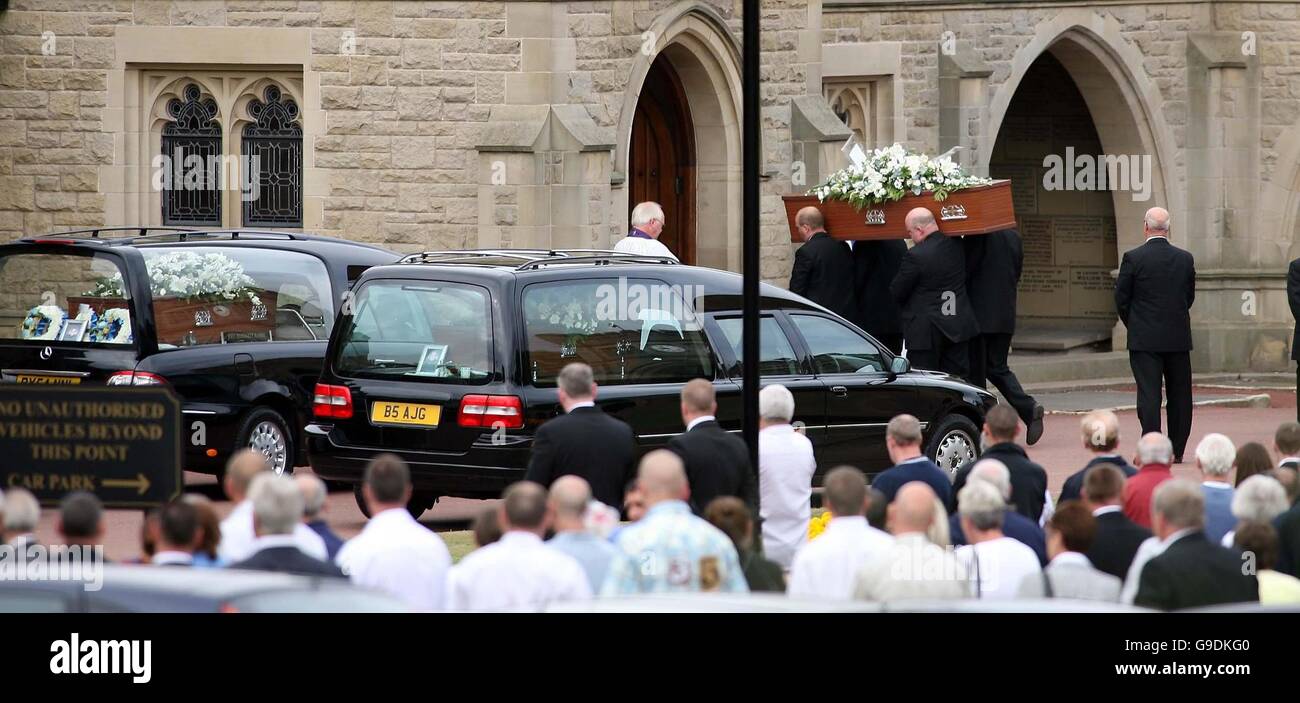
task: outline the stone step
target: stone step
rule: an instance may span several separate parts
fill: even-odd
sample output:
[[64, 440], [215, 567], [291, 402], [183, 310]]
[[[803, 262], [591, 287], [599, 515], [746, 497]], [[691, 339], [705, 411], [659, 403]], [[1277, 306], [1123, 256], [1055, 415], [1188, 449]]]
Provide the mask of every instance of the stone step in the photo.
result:
[[1009, 359], [1009, 366], [1023, 385], [1101, 379], [1132, 378], [1127, 351], [1109, 352], [1068, 353], [1048, 355], [1042, 354], [1012, 354]]

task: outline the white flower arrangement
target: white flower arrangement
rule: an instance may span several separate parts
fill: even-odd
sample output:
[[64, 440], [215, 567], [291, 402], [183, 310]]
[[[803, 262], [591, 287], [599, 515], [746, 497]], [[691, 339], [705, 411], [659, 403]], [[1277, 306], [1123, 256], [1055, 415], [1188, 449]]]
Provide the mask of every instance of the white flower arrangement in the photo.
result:
[[96, 331], [94, 340], [102, 343], [123, 344], [132, 343], [133, 336], [129, 311], [124, 308], [109, 308], [96, 318]]
[[952, 191], [971, 187], [992, 184], [992, 179], [965, 174], [960, 166], [948, 159], [935, 160], [923, 154], [909, 151], [899, 144], [870, 151], [866, 159], [832, 174], [826, 182], [811, 189], [807, 194], [817, 196], [820, 201], [835, 200], [848, 202], [858, 209], [887, 202], [897, 201], [908, 195], [919, 195], [928, 191], [934, 192], [934, 200], [945, 200]]
[[[40, 305], [32, 308], [27, 315], [22, 324], [22, 338], [33, 340], [56, 340], [67, 318], [66, 312], [57, 305]], [[42, 322], [47, 323], [42, 328]]]
[[[147, 258], [146, 265], [152, 294], [156, 297], [171, 297], [189, 301], [196, 300], [209, 300], [215, 302], [232, 302], [246, 298], [256, 306], [262, 303], [256, 292], [256, 282], [245, 273], [242, 264], [219, 252], [200, 253], [189, 251], [173, 251]], [[110, 276], [101, 278], [87, 295], [98, 297], [123, 298], [121, 273], [117, 272]]]

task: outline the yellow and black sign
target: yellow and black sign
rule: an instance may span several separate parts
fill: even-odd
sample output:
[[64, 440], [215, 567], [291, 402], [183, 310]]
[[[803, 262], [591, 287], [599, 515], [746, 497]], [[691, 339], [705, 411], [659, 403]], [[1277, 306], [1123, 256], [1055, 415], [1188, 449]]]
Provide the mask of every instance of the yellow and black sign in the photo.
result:
[[107, 507], [147, 507], [159, 505], [177, 496], [181, 489], [181, 407], [169, 388], [104, 388], [68, 386], [0, 385], [0, 491], [21, 487], [31, 491], [44, 504], [55, 504], [70, 491], [84, 490], [96, 494]]
[[371, 422], [377, 424], [410, 425], [428, 427], [436, 427], [439, 423], [441, 411], [441, 406], [435, 405], [380, 401], [372, 403]]

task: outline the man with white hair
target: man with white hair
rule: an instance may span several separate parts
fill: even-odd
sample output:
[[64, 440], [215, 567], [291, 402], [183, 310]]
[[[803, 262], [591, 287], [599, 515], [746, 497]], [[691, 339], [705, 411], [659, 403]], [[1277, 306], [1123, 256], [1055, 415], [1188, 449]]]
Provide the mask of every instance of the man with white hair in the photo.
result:
[[1247, 523], [1262, 523], [1271, 525], [1276, 518], [1287, 510], [1289, 505], [1285, 489], [1279, 481], [1271, 475], [1257, 474], [1248, 478], [1237, 486], [1231, 502], [1231, 513], [1236, 522], [1235, 528], [1223, 536], [1220, 543], [1227, 548], [1234, 545], [1235, 531]]
[[1257, 601], [1259, 597], [1257, 577], [1246, 568], [1241, 554], [1207, 540], [1204, 530], [1204, 496], [1196, 482], [1185, 479], [1174, 479], [1162, 483], [1154, 492], [1152, 510], [1155, 536], [1160, 539], [1163, 549], [1143, 566], [1134, 603], [1139, 606], [1167, 610], [1174, 610], [1228, 603]]
[[326, 548], [328, 560], [333, 561], [343, 544], [343, 540], [331, 529], [322, 515], [327, 497], [327, 489], [325, 483], [314, 474], [299, 474], [293, 477], [304, 499], [304, 524], [321, 538]]
[[1136, 460], [1140, 471], [1125, 482], [1122, 504], [1125, 515], [1136, 524], [1149, 529], [1153, 528], [1151, 509], [1152, 495], [1158, 485], [1173, 478], [1170, 467], [1173, 456], [1173, 448], [1169, 438], [1157, 432], [1151, 432], [1144, 435], [1138, 442]]
[[675, 260], [678, 258], [658, 239], [664, 230], [665, 214], [660, 204], [648, 201], [637, 204], [631, 213], [630, 222], [632, 229], [628, 235], [615, 244], [614, 250], [619, 252], [638, 255], [667, 257]]
[[1114, 294], [1117, 312], [1127, 329], [1130, 364], [1137, 386], [1137, 412], [1144, 434], [1160, 432], [1162, 379], [1167, 399], [1168, 435], [1172, 444], [1173, 463], [1182, 463], [1184, 450], [1192, 424], [1192, 390], [1190, 310], [1195, 298], [1195, 268], [1193, 255], [1169, 242], [1169, 214], [1164, 208], [1152, 207], [1144, 217], [1145, 244], [1124, 253], [1116, 281]]
[[252, 545], [253, 552], [248, 558], [231, 564], [229, 568], [342, 578], [344, 573], [332, 563], [309, 556], [300, 549], [293, 532], [302, 525], [304, 506], [303, 496], [295, 482], [289, 477], [268, 472], [259, 472], [249, 487], [248, 500], [251, 505], [256, 538]]
[[794, 397], [783, 385], [773, 384], [763, 387], [759, 395], [760, 430], [759, 437], [759, 482], [762, 540], [765, 556], [788, 571], [791, 567], [795, 554], [807, 540], [807, 529], [811, 516], [812, 481], [816, 466], [812, 444], [805, 435], [795, 430], [791, 423], [795, 409]]
[[[1003, 498], [1006, 507], [1003, 522], [1003, 534], [1024, 544], [1032, 549], [1039, 560], [1040, 564], [1045, 566], [1048, 562], [1047, 548], [1044, 530], [1036, 523], [1013, 509], [1010, 505], [1012, 490], [1010, 471], [1004, 463], [996, 459], [981, 459], [973, 465], [967, 481], [983, 480], [993, 484]], [[950, 541], [953, 546], [961, 546], [967, 544], [959, 514], [953, 513], [949, 518]]]
[[1231, 509], [1234, 493], [1232, 478], [1236, 449], [1232, 441], [1225, 435], [1218, 433], [1210, 433], [1203, 438], [1195, 450], [1196, 464], [1202, 476], [1202, 489], [1205, 501], [1205, 530], [1208, 540], [1219, 543], [1235, 524]]
[[970, 544], [957, 548], [956, 555], [964, 566], [976, 598], [994, 600], [1016, 599], [1021, 585], [1028, 577], [1041, 576], [1041, 563], [1031, 548], [1005, 535], [1002, 529], [1007, 505], [998, 488], [988, 481], [976, 480], [969, 483], [958, 492], [958, 512], [963, 532]]
[[4, 537], [7, 544], [15, 548], [15, 551], [21, 551], [33, 546], [40, 546], [34, 533], [40, 517], [40, 506], [34, 495], [25, 489], [15, 487], [6, 494], [4, 504]]
[[[271, 471], [264, 454], [250, 449], [243, 449], [233, 454], [227, 463], [223, 486], [227, 495], [235, 507], [220, 524], [221, 541], [217, 552], [224, 563], [231, 564], [245, 560], [255, 552], [254, 542], [256, 537], [252, 502], [248, 497], [253, 480], [263, 473]], [[298, 545], [306, 555], [323, 561], [329, 555], [323, 539], [304, 524], [300, 524], [292, 531]]]

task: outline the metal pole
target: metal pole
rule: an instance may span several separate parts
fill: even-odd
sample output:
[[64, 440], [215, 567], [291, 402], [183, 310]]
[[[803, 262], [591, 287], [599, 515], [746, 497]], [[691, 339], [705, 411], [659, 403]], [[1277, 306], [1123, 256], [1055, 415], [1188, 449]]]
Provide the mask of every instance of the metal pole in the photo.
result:
[[759, 180], [761, 163], [760, 140], [760, 0], [743, 0], [742, 33], [743, 181], [742, 195], [743, 221], [742, 249], [743, 271], [743, 351], [742, 355], [743, 381], [742, 395], [743, 409], [743, 434], [754, 470], [758, 470], [758, 400], [760, 385], [759, 371], [760, 200]]

